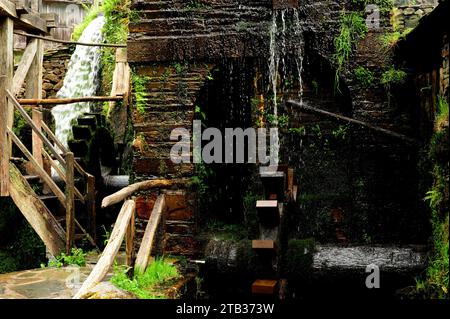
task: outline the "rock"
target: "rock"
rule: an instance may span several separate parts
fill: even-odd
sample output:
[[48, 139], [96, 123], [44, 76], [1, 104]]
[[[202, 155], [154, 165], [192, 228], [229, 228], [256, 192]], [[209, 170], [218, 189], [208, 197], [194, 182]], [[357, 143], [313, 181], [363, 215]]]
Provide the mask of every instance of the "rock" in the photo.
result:
[[46, 78], [52, 82], [53, 83], [58, 83], [60, 80], [58, 76], [52, 73], [50, 73], [46, 75]]
[[47, 90], [51, 90], [53, 89], [53, 85], [50, 83], [43, 83], [43, 89], [47, 91]]
[[411, 15], [415, 13], [415, 9], [410, 7], [407, 7], [409, 8], [405, 8], [403, 11], [403, 14], [406, 15]]
[[55, 91], [58, 91], [62, 88], [63, 84], [63, 80], [62, 80], [58, 82], [53, 88]]
[[129, 292], [121, 290], [115, 286], [111, 283], [107, 282], [101, 282], [91, 289], [84, 295], [80, 299], [139, 299], [135, 295]]

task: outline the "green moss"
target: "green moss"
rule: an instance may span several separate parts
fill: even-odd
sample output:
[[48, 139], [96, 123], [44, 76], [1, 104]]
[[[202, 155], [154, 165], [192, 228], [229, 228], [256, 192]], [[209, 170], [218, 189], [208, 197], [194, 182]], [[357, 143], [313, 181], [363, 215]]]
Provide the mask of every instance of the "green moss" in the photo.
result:
[[163, 259], [158, 259], [153, 262], [150, 265], [144, 273], [137, 271], [131, 280], [128, 276], [128, 268], [123, 266], [115, 266], [113, 278], [111, 278], [111, 282], [119, 288], [130, 292], [142, 299], [163, 299], [168, 297], [164, 293], [164, 289], [180, 276], [176, 267], [172, 264]]

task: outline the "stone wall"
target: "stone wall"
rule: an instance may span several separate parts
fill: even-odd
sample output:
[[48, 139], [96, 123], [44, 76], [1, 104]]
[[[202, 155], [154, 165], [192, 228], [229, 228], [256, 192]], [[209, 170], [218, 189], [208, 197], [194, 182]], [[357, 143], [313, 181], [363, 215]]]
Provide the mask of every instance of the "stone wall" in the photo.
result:
[[[380, 81], [382, 74], [394, 64], [393, 56], [380, 42], [380, 37], [394, 31], [390, 14], [383, 15], [380, 29], [370, 30], [365, 38], [358, 43], [341, 76], [342, 94], [335, 94], [332, 83], [334, 76], [334, 38], [339, 32], [342, 9], [353, 10], [353, 2], [344, 0], [328, 1], [316, 1], [224, 0], [202, 1], [202, 5], [194, 6], [190, 2], [175, 0], [163, 2], [146, 0], [134, 0], [131, 7], [139, 13], [140, 19], [131, 23], [128, 45], [128, 59], [140, 77], [150, 77], [145, 94], [145, 112], [140, 114], [134, 109], [133, 122], [136, 137], [133, 170], [136, 181], [156, 176], [169, 178], [194, 175], [193, 165], [174, 165], [168, 158], [171, 145], [168, 141], [171, 129], [179, 126], [189, 128], [196, 105], [209, 77], [208, 70], [226, 65], [226, 61], [252, 60], [260, 66], [248, 71], [255, 75], [267, 72], [267, 62], [270, 55], [270, 29], [272, 22], [274, 6], [296, 7], [303, 37], [292, 36], [286, 44], [285, 53], [292, 56], [304, 45], [305, 76], [304, 81], [305, 98], [327, 110], [338, 112], [396, 132], [414, 136], [415, 132], [408, 103], [392, 102]], [[383, 225], [385, 234], [397, 232], [396, 226], [408, 219], [408, 214], [416, 204], [415, 181], [410, 172], [415, 166], [415, 160], [411, 146], [401, 141], [393, 140], [366, 130], [355, 129], [351, 132], [352, 140], [345, 153], [346, 159], [320, 175], [321, 167], [303, 167], [297, 152], [291, 159], [290, 165], [297, 166], [299, 176], [305, 170], [312, 176], [323, 176], [318, 186], [323, 186], [330, 179], [335, 187], [344, 186], [342, 190], [352, 195], [348, 209], [364, 223], [374, 223], [373, 233], [377, 233]], [[428, 14], [437, 3], [433, 0], [398, 4], [397, 16], [400, 28], [414, 27], [421, 16]], [[374, 86], [365, 89], [355, 80], [354, 70], [361, 66], [370, 70], [375, 75]], [[290, 126], [307, 121], [310, 127], [327, 121], [303, 114], [299, 109], [291, 108], [288, 114], [292, 120]], [[156, 194], [141, 194], [139, 201], [142, 208], [141, 217], [150, 211]], [[416, 216], [409, 221], [411, 228], [406, 227], [402, 236], [408, 239], [407, 232], [412, 231], [423, 216]], [[299, 140], [293, 137], [287, 148], [292, 152], [297, 149]], [[323, 77], [323, 87], [313, 88], [318, 77]], [[188, 71], [185, 75], [177, 74], [180, 64]], [[336, 125], [326, 122], [330, 136]], [[396, 215], [396, 222], [390, 224], [389, 215]], [[410, 239], [420, 241], [421, 229], [416, 237]], [[314, 90], [320, 91], [320, 97], [314, 96]], [[399, 239], [393, 235], [388, 240]], [[388, 192], [391, 188], [399, 192]]]
[[60, 47], [60, 48], [51, 50], [47, 50], [44, 55], [44, 61], [43, 66], [44, 70], [43, 75], [43, 98], [54, 98], [59, 90], [63, 85], [64, 78], [67, 71], [68, 66], [71, 56], [71, 50], [66, 47]]
[[395, 0], [394, 4], [397, 9], [395, 12], [396, 23], [398, 23], [398, 27], [402, 30], [416, 27], [420, 19], [425, 15], [429, 14], [438, 4], [440, 0]]

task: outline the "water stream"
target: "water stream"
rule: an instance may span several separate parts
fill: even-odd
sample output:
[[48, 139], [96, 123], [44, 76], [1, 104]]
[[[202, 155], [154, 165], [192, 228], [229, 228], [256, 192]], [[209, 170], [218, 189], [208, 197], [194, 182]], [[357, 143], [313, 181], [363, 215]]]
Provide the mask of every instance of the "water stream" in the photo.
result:
[[[71, 58], [65, 78], [63, 86], [57, 94], [57, 98], [71, 98], [78, 97], [95, 96], [99, 87], [101, 48], [90, 46], [77, 46], [75, 51]], [[67, 146], [68, 140], [71, 133], [72, 122], [78, 117], [84, 113], [90, 111], [91, 103], [84, 102], [57, 106], [52, 110], [52, 114], [55, 120], [55, 133], [57, 138], [61, 141], [63, 145]], [[98, 17], [92, 21], [84, 31], [79, 41], [90, 43], [101, 43], [103, 40], [102, 29], [105, 22], [104, 17]]]

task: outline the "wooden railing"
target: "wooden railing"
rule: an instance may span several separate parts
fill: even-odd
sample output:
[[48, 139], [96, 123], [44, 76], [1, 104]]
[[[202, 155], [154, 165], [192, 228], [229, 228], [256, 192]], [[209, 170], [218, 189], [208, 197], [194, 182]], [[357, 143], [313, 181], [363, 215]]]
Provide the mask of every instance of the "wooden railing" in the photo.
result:
[[[41, 180], [51, 191], [54, 194], [66, 211], [66, 252], [69, 253], [74, 244], [75, 234], [75, 226], [79, 228], [93, 245], [95, 245], [95, 181], [94, 177], [83, 170], [79, 163], [75, 160], [74, 155], [57, 139], [53, 133], [43, 121], [37, 123], [32, 119], [10, 91], [6, 89], [6, 95], [8, 100], [14, 107], [25, 121], [31, 128], [34, 135], [42, 144], [41, 149], [30, 152], [15, 133], [7, 126], [7, 133], [12, 142], [16, 145], [25, 156], [31, 164], [34, 172], [39, 176]], [[86, 204], [90, 223], [90, 229], [92, 236], [88, 234], [75, 217], [75, 196], [83, 203]], [[44, 159], [47, 161], [65, 184], [64, 191], [53, 181], [51, 170], [43, 166]], [[86, 188], [84, 194], [75, 186], [75, 169], [85, 180]]]

